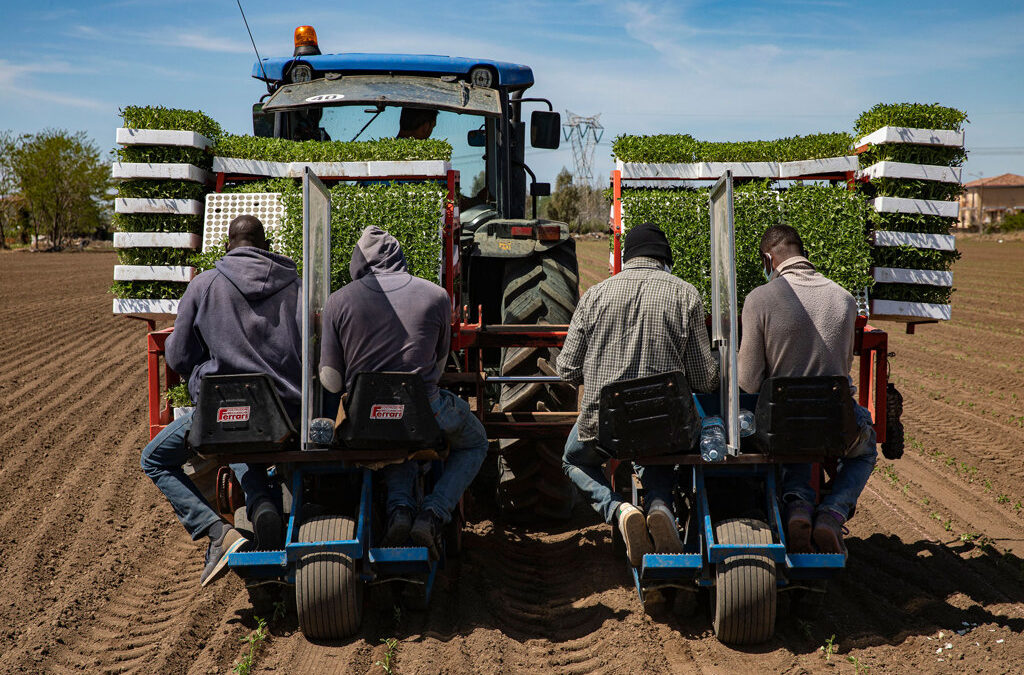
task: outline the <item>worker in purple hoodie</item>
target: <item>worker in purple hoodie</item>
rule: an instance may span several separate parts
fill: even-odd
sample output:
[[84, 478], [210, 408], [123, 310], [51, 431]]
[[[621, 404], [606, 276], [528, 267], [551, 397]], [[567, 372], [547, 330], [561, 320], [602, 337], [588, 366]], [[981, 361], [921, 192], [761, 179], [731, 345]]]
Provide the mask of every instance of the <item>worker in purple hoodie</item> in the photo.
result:
[[379, 228], [371, 225], [363, 230], [352, 255], [350, 270], [352, 282], [331, 294], [324, 309], [320, 369], [321, 384], [331, 393], [350, 391], [359, 372], [414, 372], [422, 376], [434, 416], [451, 447], [443, 472], [430, 494], [418, 504], [413, 494], [420, 463], [411, 460], [381, 469], [387, 489], [388, 522], [381, 546], [404, 546], [409, 538], [415, 545], [427, 547], [432, 558], [439, 558], [441, 529], [451, 520], [452, 512], [481, 467], [487, 453], [488, 439], [482, 423], [473, 413], [466, 401], [437, 386], [450, 348], [451, 300], [443, 288], [410, 274], [398, 240]]
[[[169, 366], [186, 380], [193, 402], [198, 400], [203, 375], [267, 373], [289, 416], [296, 419], [301, 405], [300, 302], [300, 281], [293, 260], [269, 251], [262, 222], [250, 215], [242, 215], [230, 222], [227, 254], [211, 269], [200, 274], [190, 282], [179, 304], [174, 330], [165, 345], [165, 358]], [[191, 455], [185, 441], [193, 419], [191, 412], [171, 422], [143, 449], [140, 466], [167, 498], [179, 520], [195, 541], [204, 535], [209, 538], [205, 567], [199, 580], [204, 587], [224, 573], [229, 553], [250, 547], [250, 543], [213, 510], [181, 468]], [[269, 485], [265, 467], [233, 463], [232, 467], [245, 493], [248, 517], [253, 524], [257, 547], [265, 549], [281, 548], [282, 519], [280, 509]]]

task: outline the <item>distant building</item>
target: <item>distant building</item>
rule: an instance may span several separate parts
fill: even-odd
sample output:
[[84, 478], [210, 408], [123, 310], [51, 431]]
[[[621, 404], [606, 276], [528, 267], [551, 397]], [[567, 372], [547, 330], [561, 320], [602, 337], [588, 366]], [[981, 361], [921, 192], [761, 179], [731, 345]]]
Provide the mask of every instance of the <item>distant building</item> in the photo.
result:
[[992, 225], [1001, 221], [1005, 216], [1024, 211], [1024, 176], [1008, 173], [998, 176], [979, 179], [965, 184], [965, 191], [960, 198], [960, 226], [965, 228]]

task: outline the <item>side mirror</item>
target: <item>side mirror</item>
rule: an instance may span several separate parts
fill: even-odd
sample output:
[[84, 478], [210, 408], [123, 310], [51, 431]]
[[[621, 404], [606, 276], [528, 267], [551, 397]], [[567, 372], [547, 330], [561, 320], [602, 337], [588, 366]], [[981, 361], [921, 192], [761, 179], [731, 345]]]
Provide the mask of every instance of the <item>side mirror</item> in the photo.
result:
[[550, 183], [543, 183], [533, 182], [530, 186], [530, 195], [533, 197], [549, 197], [551, 194], [551, 187]]
[[274, 135], [274, 113], [263, 113], [263, 103], [257, 103], [252, 106], [253, 132], [253, 136], [272, 138]]
[[560, 114], [556, 112], [542, 111], [532, 111], [531, 118], [531, 146], [535, 148], [550, 149], [557, 149], [560, 143], [561, 129]]
[[481, 129], [475, 129], [477, 130], [472, 130], [467, 133], [467, 142], [470, 147], [486, 147], [486, 131]]

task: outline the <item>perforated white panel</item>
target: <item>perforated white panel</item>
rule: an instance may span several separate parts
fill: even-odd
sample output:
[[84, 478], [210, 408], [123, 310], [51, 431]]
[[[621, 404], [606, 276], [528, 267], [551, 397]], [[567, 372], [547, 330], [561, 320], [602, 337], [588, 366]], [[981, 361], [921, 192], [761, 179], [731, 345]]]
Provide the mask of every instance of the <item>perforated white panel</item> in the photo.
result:
[[229, 223], [237, 216], [247, 214], [257, 217], [263, 224], [269, 238], [281, 224], [284, 213], [284, 207], [280, 193], [209, 193], [206, 198], [206, 203], [202, 249], [204, 252], [221, 245], [227, 239]]

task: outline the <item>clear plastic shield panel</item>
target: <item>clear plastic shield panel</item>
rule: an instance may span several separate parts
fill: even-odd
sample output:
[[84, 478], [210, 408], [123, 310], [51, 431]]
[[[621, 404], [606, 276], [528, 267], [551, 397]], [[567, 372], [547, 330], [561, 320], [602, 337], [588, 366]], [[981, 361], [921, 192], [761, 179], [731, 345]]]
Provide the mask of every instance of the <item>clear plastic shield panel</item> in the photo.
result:
[[330, 264], [330, 196], [326, 187], [307, 166], [303, 178], [303, 255], [302, 288], [302, 374], [301, 445], [305, 450], [309, 443], [309, 428], [311, 419], [322, 416], [322, 390], [318, 377], [321, 339], [321, 316], [330, 292], [331, 269]]
[[733, 185], [731, 172], [727, 171], [711, 190], [709, 207], [710, 217], [712, 304], [711, 313], [712, 339], [719, 351], [721, 367], [720, 376], [720, 391], [722, 415], [727, 431], [727, 447], [730, 455], [738, 455], [740, 443], [739, 424], [739, 395], [737, 365], [737, 304], [735, 258]]

